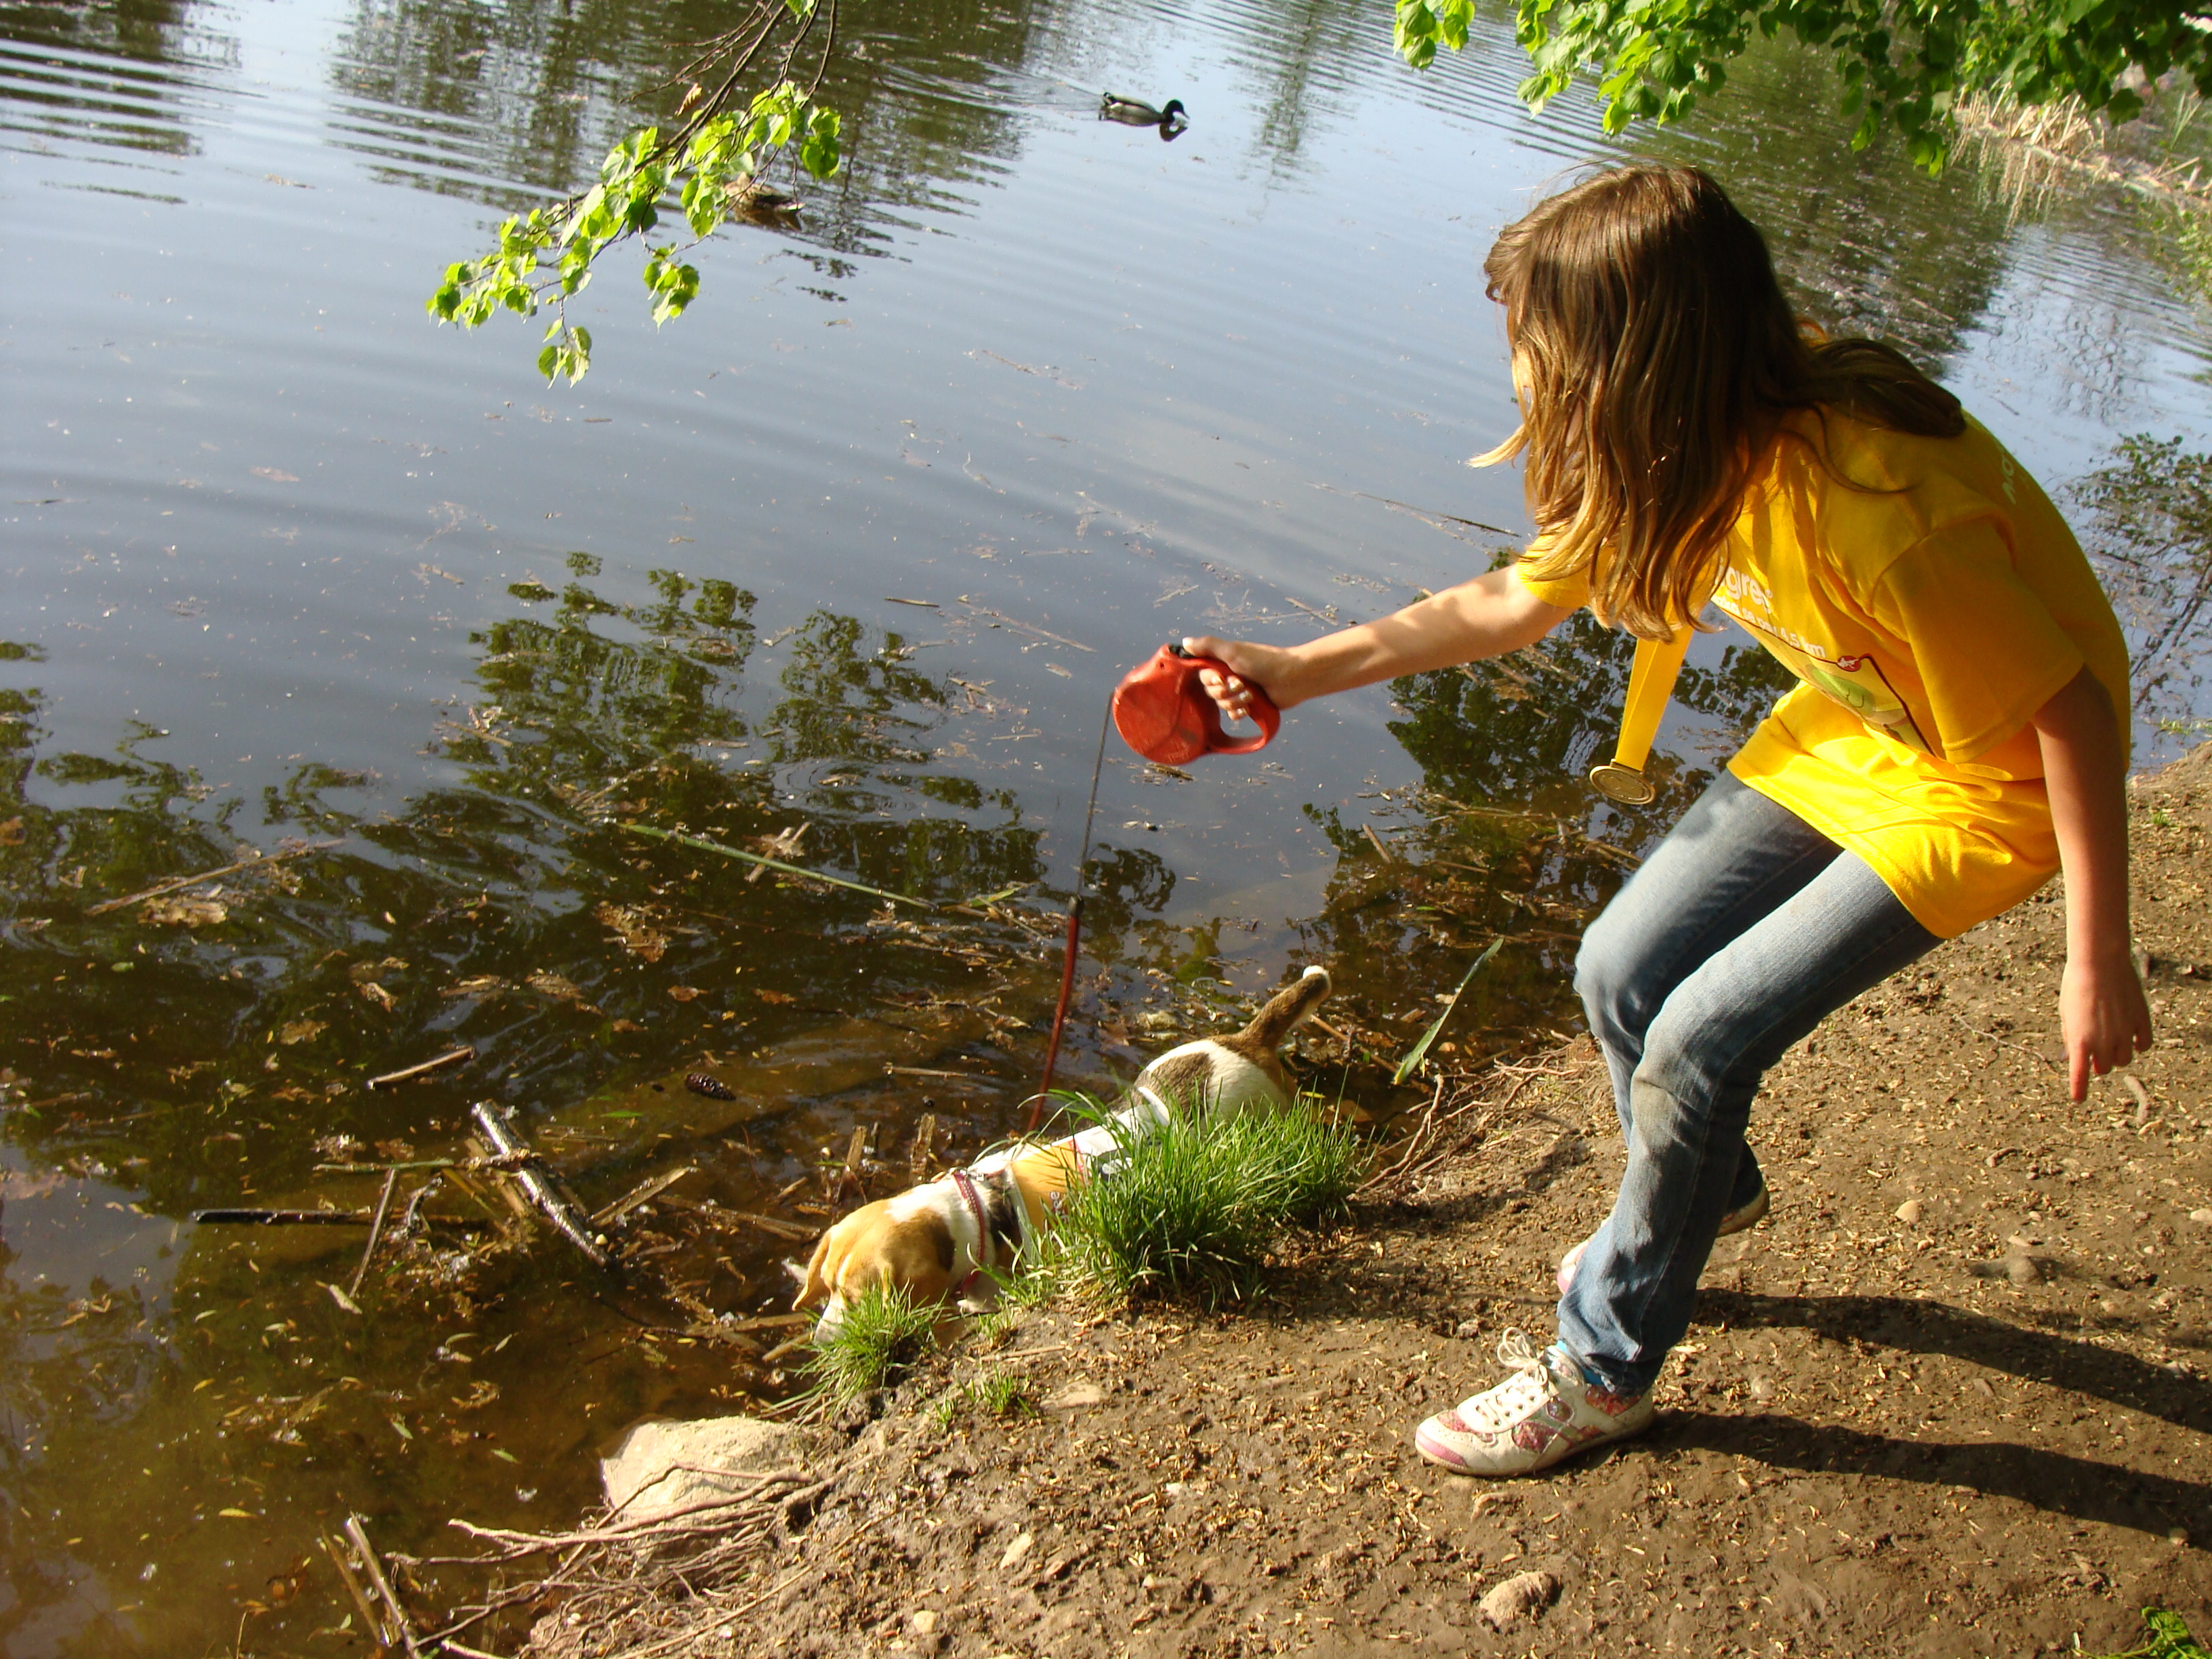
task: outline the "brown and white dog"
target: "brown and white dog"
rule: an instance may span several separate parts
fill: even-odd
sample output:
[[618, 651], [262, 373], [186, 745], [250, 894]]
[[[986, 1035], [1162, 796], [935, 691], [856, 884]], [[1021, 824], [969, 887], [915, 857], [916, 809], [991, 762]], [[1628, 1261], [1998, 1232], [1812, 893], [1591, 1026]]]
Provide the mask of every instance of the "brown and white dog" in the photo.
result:
[[1175, 1109], [1234, 1114], [1255, 1107], [1287, 1108], [1295, 1092], [1277, 1050], [1320, 1006], [1333, 988], [1327, 971], [1316, 965], [1270, 1000], [1241, 1032], [1183, 1043], [1146, 1065], [1108, 1121], [1051, 1144], [1017, 1143], [938, 1180], [858, 1208], [829, 1229], [813, 1252], [795, 1309], [826, 1303], [814, 1330], [817, 1340], [838, 1329], [847, 1300], [877, 1285], [903, 1290], [920, 1304], [953, 1297], [971, 1304], [989, 1299], [991, 1272], [1008, 1268], [1027, 1244], [1048, 1230], [1067, 1188], [1111, 1159], [1118, 1148], [1158, 1128]]

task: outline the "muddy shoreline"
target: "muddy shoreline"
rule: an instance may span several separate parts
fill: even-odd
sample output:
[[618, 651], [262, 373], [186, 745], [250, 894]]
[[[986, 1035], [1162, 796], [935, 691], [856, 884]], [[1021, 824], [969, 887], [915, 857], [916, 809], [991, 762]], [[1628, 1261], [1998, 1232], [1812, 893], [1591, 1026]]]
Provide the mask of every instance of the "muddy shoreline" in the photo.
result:
[[[2063, 915], [2053, 890], [1843, 1010], [1773, 1073], [1753, 1127], [1776, 1199], [1769, 1222], [1716, 1251], [1694, 1329], [1661, 1383], [1662, 1420], [1647, 1439], [1522, 1482], [1472, 1483], [1423, 1466], [1409, 1446], [1418, 1418], [1494, 1379], [1488, 1352], [1508, 1326], [1548, 1329], [1550, 1265], [1608, 1206], [1622, 1154], [1595, 1054], [1584, 1039], [1450, 1080], [1431, 1136], [1340, 1230], [1280, 1263], [1259, 1304], [1213, 1314], [1170, 1306], [1104, 1322], [1032, 1314], [991, 1349], [960, 1348], [821, 1431], [814, 1472], [829, 1482], [744, 1571], [580, 1626], [544, 1611], [528, 1648], [534, 1654], [1237, 1655], [1286, 1652], [1951, 1654], [2115, 1653], [2141, 1641], [2140, 1608], [2174, 1607], [2203, 1636], [2212, 1577], [2212, 1152], [2205, 1093], [2212, 1026], [2212, 749], [2134, 786], [2138, 943], [2148, 952], [2160, 1046], [2077, 1109], [2066, 1102], [2054, 1018]], [[1527, 1572], [1548, 1574], [1547, 1605], [1499, 1630], [1479, 1609], [1484, 1594]], [[963, 1385], [1014, 1372], [1034, 1410], [994, 1416]]]

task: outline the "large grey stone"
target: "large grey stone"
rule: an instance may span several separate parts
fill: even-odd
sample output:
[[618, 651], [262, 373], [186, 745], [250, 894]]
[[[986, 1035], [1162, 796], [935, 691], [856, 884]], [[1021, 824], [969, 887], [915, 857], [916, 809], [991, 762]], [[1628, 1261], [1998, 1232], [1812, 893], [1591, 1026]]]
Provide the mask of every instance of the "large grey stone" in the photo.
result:
[[805, 1464], [810, 1446], [806, 1436], [788, 1425], [739, 1415], [688, 1421], [650, 1420], [630, 1428], [600, 1466], [606, 1501], [624, 1520], [641, 1519], [743, 1491], [754, 1476]]

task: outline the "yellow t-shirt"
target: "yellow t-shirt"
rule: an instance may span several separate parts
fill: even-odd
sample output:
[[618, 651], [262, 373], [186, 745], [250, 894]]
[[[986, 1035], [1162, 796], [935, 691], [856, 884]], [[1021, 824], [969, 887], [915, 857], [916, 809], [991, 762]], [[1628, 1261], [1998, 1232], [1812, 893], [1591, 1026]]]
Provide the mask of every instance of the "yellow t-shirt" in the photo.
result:
[[[1923, 927], [1950, 938], [2021, 902], [2058, 870], [2059, 860], [2032, 715], [2087, 665], [2110, 696], [2125, 742], [2129, 660], [2118, 624], [2072, 532], [2036, 483], [1978, 422], [1954, 440], [1900, 434], [1832, 414], [1792, 416], [1747, 496], [1729, 542], [1714, 602], [1800, 678], [1730, 763], [1732, 773], [1866, 860]], [[1546, 582], [1522, 576], [1523, 586], [1545, 602], [1575, 608], [1589, 601], [1586, 576]]]

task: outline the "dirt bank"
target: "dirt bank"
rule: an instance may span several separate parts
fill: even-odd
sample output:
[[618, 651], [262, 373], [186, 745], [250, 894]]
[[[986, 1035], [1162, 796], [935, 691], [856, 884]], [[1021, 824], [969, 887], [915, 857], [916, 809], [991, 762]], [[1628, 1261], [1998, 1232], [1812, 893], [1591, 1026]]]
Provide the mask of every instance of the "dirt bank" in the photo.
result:
[[[2205, 1093], [2212, 1029], [2212, 759], [2203, 754], [2136, 789], [2138, 924], [2161, 1034], [2134, 1088], [2108, 1078], [2079, 1109], [2067, 1103], [2053, 1030], [2063, 928], [2055, 892], [1940, 951], [1915, 975], [1861, 998], [1776, 1071], [1753, 1128], [1776, 1199], [1770, 1221], [1717, 1252], [1694, 1329], [1661, 1386], [1662, 1416], [1649, 1438], [1531, 1480], [1480, 1485], [1429, 1469], [1410, 1450], [1412, 1424], [1497, 1376], [1489, 1350], [1509, 1325], [1549, 1331], [1551, 1264], [1605, 1212], [1623, 1155], [1592, 1052], [1581, 1042], [1448, 1091], [1434, 1140], [1340, 1232], [1280, 1268], [1263, 1304], [1217, 1317], [1168, 1310], [1098, 1323], [1034, 1315], [994, 1352], [964, 1352], [846, 1421], [835, 1484], [793, 1539], [704, 1604], [646, 1609], [614, 1649], [708, 1654], [1184, 1655], [1400, 1652], [1932, 1655], [2108, 1652], [2136, 1645], [2143, 1605], [2181, 1609], [2203, 1637], [2212, 1598], [2212, 1152]], [[1558, 1580], [1549, 1607], [1502, 1633], [1477, 1613], [1485, 1591], [1532, 1569]], [[1018, 1372], [1040, 1413], [1002, 1419], [960, 1401], [961, 1383]], [[556, 1614], [539, 1628], [541, 1646], [604, 1652], [615, 1632], [563, 1629]]]

